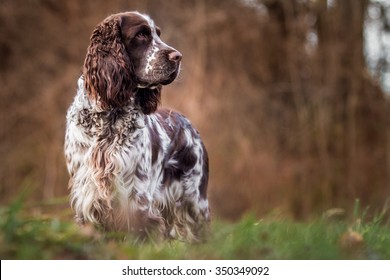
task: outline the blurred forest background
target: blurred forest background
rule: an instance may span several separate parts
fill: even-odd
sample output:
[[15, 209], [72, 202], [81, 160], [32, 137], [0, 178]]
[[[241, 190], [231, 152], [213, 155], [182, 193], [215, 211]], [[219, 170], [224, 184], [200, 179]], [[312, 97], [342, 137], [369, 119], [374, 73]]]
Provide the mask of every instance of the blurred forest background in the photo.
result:
[[[188, 116], [201, 133], [209, 152], [211, 168], [209, 195], [214, 215], [234, 219], [249, 211], [262, 215], [274, 212], [301, 219], [334, 207], [351, 208], [356, 198], [361, 199], [362, 205], [381, 208], [390, 196], [390, 105], [384, 78], [389, 74], [389, 54], [390, 10], [385, 1], [353, 0], [255, 0], [196, 1], [85, 0], [0, 0], [0, 203], [7, 204], [25, 188], [31, 189], [29, 200], [36, 202], [66, 196], [68, 177], [64, 163], [63, 148], [66, 111], [73, 98], [92, 30], [104, 18], [113, 13], [129, 10], [138, 10], [149, 14], [162, 29], [162, 38], [183, 53], [182, 73], [177, 81], [163, 90], [163, 105], [176, 109]], [[367, 62], [367, 24], [378, 22], [381, 34], [388, 39], [379, 42], [377, 60]]]

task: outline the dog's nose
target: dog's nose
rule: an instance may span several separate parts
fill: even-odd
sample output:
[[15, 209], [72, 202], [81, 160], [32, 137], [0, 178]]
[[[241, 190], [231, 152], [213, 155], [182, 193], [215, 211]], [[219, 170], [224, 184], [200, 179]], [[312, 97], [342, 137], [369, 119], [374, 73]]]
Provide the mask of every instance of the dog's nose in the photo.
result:
[[170, 53], [169, 53], [168, 57], [170, 61], [180, 62], [182, 58], [182, 54], [178, 51], [175, 50], [173, 51]]

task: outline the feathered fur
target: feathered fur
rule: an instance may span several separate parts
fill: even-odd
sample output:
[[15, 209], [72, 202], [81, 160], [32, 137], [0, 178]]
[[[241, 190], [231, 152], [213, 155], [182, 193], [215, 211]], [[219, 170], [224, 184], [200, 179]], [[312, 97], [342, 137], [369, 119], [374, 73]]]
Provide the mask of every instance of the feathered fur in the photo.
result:
[[207, 153], [198, 133], [183, 115], [169, 110], [157, 110], [160, 99], [162, 86], [170, 83], [175, 79], [179, 71], [181, 54], [161, 41], [158, 28], [148, 16], [133, 12], [111, 15], [97, 26], [93, 32], [83, 68], [83, 73], [78, 82], [77, 94], [67, 113], [67, 124], [65, 142], [65, 153], [70, 179], [69, 183], [71, 204], [76, 214], [77, 221], [81, 223], [92, 223], [110, 231], [125, 231], [143, 235], [155, 230], [165, 237], [193, 240], [200, 240], [209, 219], [209, 210], [207, 196], [208, 172], [208, 160]]

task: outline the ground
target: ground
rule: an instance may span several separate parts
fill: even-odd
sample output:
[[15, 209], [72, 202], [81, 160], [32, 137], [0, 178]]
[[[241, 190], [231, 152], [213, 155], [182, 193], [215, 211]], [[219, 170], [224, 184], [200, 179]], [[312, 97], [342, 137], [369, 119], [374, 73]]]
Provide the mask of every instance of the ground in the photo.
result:
[[79, 228], [69, 217], [69, 212], [60, 212], [55, 215], [44, 215], [27, 207], [21, 198], [8, 206], [0, 209], [0, 259], [390, 259], [390, 224], [385, 218], [385, 212], [376, 214], [367, 222], [366, 213], [356, 207], [352, 219], [337, 215], [330, 217], [326, 215], [310, 221], [300, 222], [280, 218], [270, 217], [259, 219], [252, 215], [248, 215], [236, 222], [223, 221], [216, 218], [211, 224], [209, 237], [207, 241], [197, 244], [190, 244], [179, 241], [157, 241], [135, 242], [133, 238], [100, 233], [91, 227]]

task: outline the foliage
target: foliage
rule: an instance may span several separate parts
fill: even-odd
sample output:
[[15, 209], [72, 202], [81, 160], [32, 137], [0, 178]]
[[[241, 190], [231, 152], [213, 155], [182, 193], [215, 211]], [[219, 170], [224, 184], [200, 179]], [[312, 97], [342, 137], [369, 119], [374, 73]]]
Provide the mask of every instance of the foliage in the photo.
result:
[[[198, 1], [126, 0], [104, 1], [2, 0], [0, 7], [0, 121], [0, 156], [2, 163], [0, 170], [0, 203], [8, 203], [27, 180], [37, 187], [32, 200], [38, 201], [66, 194], [69, 177], [66, 170], [63, 149], [66, 110], [74, 97], [76, 84], [94, 26], [109, 14], [126, 10], [138, 10], [149, 14], [162, 29], [162, 39], [183, 53], [182, 69], [179, 79], [163, 89], [163, 105], [185, 113], [201, 134], [210, 156], [210, 202], [213, 206], [213, 211], [223, 218], [238, 219], [245, 211], [263, 215], [276, 208], [296, 218], [309, 218], [315, 213], [334, 207], [352, 208], [354, 197], [362, 198], [362, 205], [381, 205], [390, 194], [390, 146], [389, 97], [380, 88], [377, 80], [369, 74], [364, 57], [365, 25], [367, 21], [366, 13], [388, 30], [388, 9], [385, 1], [353, 0], [252, 0]], [[386, 67], [386, 37], [382, 36], [383, 43], [378, 65], [372, 65], [378, 78]], [[369, 32], [376, 38], [377, 32]]]
[[272, 218], [256, 219], [254, 215], [247, 215], [237, 222], [229, 222], [216, 219], [211, 225], [211, 231], [209, 239], [203, 243], [195, 244], [189, 244], [178, 241], [163, 241], [157, 242], [152, 240], [142, 243], [137, 243], [131, 238], [122, 239], [102, 234], [91, 228], [81, 229], [68, 219], [32, 215], [27, 209], [23, 209], [23, 200], [19, 199], [6, 208], [2, 208], [0, 212], [0, 259], [390, 259], [390, 224], [386, 222], [384, 212], [377, 215], [370, 221], [365, 221], [366, 211], [361, 212], [358, 205], [355, 209], [355, 216], [352, 223], [332, 217], [319, 218], [308, 222], [297, 222]]

